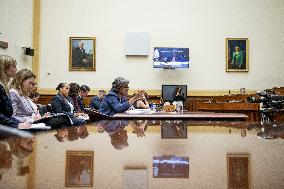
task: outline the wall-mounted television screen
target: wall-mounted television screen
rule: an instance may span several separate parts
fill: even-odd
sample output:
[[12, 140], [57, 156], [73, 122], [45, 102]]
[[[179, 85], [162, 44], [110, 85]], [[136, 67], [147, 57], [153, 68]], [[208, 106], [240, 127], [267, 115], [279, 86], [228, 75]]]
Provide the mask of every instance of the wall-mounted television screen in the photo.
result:
[[167, 69], [180, 68], [189, 68], [189, 48], [175, 48], [159, 47], [155, 47], [154, 50], [153, 63], [153, 67], [156, 68], [163, 68]]
[[186, 139], [187, 137], [187, 128], [186, 123], [180, 120], [174, 120], [176, 121], [168, 120], [163, 120], [161, 124], [161, 138], [164, 139]]
[[158, 157], [153, 157], [153, 178], [189, 178], [189, 158], [187, 157], [167, 156], [156, 156]]
[[[164, 102], [183, 101], [183, 103], [186, 99], [187, 95], [187, 85], [164, 85], [163, 83], [162, 88], [162, 93], [161, 95]], [[176, 91], [178, 90], [182, 90], [179, 93], [179, 95], [176, 95]]]

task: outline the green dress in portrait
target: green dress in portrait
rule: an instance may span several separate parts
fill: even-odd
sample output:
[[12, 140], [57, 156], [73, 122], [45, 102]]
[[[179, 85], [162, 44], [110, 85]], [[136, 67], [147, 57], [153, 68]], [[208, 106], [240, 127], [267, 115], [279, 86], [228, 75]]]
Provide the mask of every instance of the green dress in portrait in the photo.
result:
[[237, 51], [233, 53], [232, 62], [233, 66], [235, 63], [237, 67], [240, 68], [242, 66], [243, 62], [243, 56], [242, 52], [238, 51]]

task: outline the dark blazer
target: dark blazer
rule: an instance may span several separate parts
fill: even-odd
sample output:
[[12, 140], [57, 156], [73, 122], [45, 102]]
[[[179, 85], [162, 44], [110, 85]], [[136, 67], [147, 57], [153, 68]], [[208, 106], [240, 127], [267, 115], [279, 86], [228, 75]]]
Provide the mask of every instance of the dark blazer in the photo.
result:
[[82, 125], [86, 123], [86, 121], [75, 117], [73, 112], [71, 112], [71, 108], [66, 100], [67, 100], [74, 106], [72, 98], [70, 97], [65, 98], [65, 97], [58, 93], [52, 100], [51, 103], [53, 110], [56, 113], [63, 113], [69, 116], [71, 119], [73, 123], [73, 125]]
[[81, 97], [82, 96], [77, 96], [76, 100], [77, 100], [78, 107], [78, 111], [84, 111], [85, 108], [83, 100]]
[[177, 95], [172, 99], [175, 101], [180, 101], [185, 102], [186, 98], [184, 97], [183, 93], [179, 95]]
[[5, 91], [5, 90], [1, 83], [0, 86], [0, 122], [1, 124], [17, 128], [20, 122], [14, 118], [12, 118], [13, 113], [12, 104], [11, 100]]
[[65, 98], [65, 97], [58, 93], [55, 97], [54, 96], [51, 102], [52, 108], [55, 113], [63, 113], [71, 117], [75, 117], [74, 116], [73, 112], [71, 112], [71, 108], [67, 102], [65, 101], [67, 100], [74, 105], [72, 101], [72, 99], [70, 99], [70, 97]]
[[72, 62], [74, 67], [82, 67], [83, 65], [83, 59], [87, 59], [87, 56], [85, 52], [85, 49], [81, 49], [78, 47], [76, 47], [73, 52], [72, 57]]

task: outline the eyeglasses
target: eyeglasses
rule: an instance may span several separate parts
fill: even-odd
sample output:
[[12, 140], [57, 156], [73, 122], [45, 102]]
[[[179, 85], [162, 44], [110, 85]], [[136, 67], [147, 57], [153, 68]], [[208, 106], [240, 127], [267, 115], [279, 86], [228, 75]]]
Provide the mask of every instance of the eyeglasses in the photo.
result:
[[123, 86], [120, 88], [124, 88], [129, 89], [129, 87], [127, 86]]

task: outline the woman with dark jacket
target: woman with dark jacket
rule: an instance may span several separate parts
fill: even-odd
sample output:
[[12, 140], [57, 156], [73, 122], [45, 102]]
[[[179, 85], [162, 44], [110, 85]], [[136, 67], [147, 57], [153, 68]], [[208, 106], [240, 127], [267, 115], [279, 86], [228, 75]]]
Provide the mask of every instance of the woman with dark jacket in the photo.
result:
[[30, 128], [32, 124], [25, 122], [26, 123], [21, 123], [16, 119], [12, 117], [13, 113], [12, 103], [9, 95], [8, 86], [9, 80], [16, 75], [17, 68], [16, 67], [16, 59], [15, 61], [12, 57], [5, 55], [1, 55], [0, 58], [0, 124], [1, 124], [20, 129]]
[[176, 101], [180, 101], [185, 102], [186, 99], [182, 90], [182, 87], [181, 86], [177, 86], [175, 92], [173, 96], [173, 100]]
[[70, 86], [66, 83], [61, 83], [57, 86], [56, 90], [58, 90], [59, 91], [57, 95], [53, 98], [51, 102], [52, 108], [55, 113], [63, 113], [69, 116], [71, 119], [73, 123], [73, 125], [81, 125], [86, 123], [86, 121], [77, 117], [81, 116], [80, 115], [80, 113], [74, 113], [74, 104], [72, 103], [72, 99], [69, 97], [68, 97]]
[[100, 109], [99, 108], [100, 113], [107, 115], [112, 116], [117, 113], [122, 113], [128, 110], [132, 104], [133, 104], [139, 99], [143, 97], [143, 91], [139, 91], [129, 100], [125, 99], [128, 95], [129, 87], [128, 88], [129, 81], [121, 77], [117, 77], [112, 84], [112, 88], [108, 94], [106, 95], [101, 104]]

